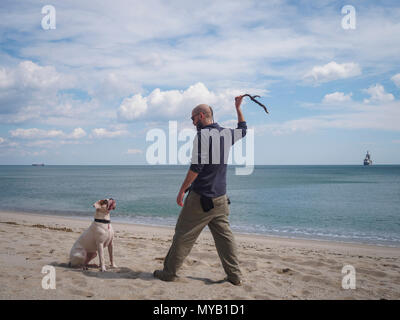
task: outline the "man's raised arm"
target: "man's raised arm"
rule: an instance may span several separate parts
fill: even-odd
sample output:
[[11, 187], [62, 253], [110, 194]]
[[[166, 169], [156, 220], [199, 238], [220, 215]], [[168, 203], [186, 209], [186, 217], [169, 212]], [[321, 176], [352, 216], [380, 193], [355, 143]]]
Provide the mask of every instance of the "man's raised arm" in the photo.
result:
[[[238, 119], [238, 125], [236, 129], [232, 131], [233, 135], [232, 140], [232, 144], [233, 144], [237, 141], [245, 136], [247, 132], [247, 126], [241, 109], [241, 105], [243, 97], [244, 96], [239, 96], [235, 97], [235, 105], [237, 113]], [[241, 130], [241, 134], [238, 134], [237, 130]]]
[[243, 97], [244, 96], [238, 96], [236, 97], [235, 98], [235, 105], [237, 113], [238, 119], [238, 123], [242, 122], [246, 122], [245, 121], [241, 108], [241, 105]]

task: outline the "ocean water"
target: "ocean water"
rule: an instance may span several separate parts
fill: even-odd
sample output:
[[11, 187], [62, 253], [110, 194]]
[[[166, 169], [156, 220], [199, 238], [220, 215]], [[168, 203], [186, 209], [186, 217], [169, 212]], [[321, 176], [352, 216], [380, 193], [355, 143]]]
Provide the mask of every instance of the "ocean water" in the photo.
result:
[[[233, 167], [229, 167], [227, 180], [228, 184], [227, 193], [231, 200], [230, 222], [234, 231], [286, 237], [375, 244], [400, 247], [400, 166], [383, 166], [375, 165], [370, 167], [356, 166], [256, 166], [252, 175], [246, 176], [235, 176]], [[46, 166], [42, 167], [24, 166], [0, 166], [0, 210], [19, 211], [79, 217], [90, 221], [94, 213], [93, 202], [110, 196], [117, 200], [117, 208], [112, 213], [112, 220], [144, 224], [174, 226], [180, 210], [175, 201], [176, 195], [187, 172], [188, 166]]]

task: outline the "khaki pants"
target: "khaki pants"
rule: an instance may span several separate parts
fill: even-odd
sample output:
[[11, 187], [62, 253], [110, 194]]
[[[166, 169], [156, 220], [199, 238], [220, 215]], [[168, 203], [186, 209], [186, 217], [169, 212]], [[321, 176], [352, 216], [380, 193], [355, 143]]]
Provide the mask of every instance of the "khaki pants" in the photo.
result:
[[218, 253], [224, 269], [229, 278], [234, 279], [241, 279], [241, 273], [236, 253], [236, 247], [233, 235], [229, 225], [228, 217], [229, 213], [229, 207], [226, 195], [215, 198], [213, 198], [214, 208], [207, 212], [204, 212], [200, 203], [200, 195], [191, 190], [185, 201], [176, 225], [175, 233], [171, 247], [164, 261], [164, 272], [171, 275], [176, 275], [176, 273], [191, 250], [196, 240], [205, 226], [208, 226], [213, 236]]

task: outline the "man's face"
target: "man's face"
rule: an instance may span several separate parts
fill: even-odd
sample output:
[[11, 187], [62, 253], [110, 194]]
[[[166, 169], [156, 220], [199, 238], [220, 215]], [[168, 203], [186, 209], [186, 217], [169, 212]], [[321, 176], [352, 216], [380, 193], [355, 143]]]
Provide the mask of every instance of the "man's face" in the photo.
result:
[[193, 122], [193, 125], [196, 126], [197, 126], [198, 123], [201, 122], [201, 113], [193, 113], [192, 111], [192, 116], [191, 118]]

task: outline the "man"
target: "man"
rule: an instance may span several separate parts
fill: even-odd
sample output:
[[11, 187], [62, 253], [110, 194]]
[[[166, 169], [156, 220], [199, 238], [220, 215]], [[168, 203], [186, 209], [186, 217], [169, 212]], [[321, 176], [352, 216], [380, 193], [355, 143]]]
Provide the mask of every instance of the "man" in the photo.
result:
[[[238, 118], [238, 127], [235, 132], [231, 129], [225, 129], [213, 122], [213, 111], [208, 105], [202, 104], [193, 109], [191, 118], [198, 131], [194, 144], [192, 162], [185, 179], [180, 189], [176, 200], [178, 205], [183, 207], [177, 222], [172, 244], [164, 261], [164, 269], [155, 271], [154, 276], [164, 281], [174, 281], [177, 277], [176, 273], [191, 250], [194, 244], [204, 227], [208, 225], [214, 239], [217, 251], [227, 276], [226, 280], [235, 285], [241, 285], [241, 273], [236, 252], [236, 247], [233, 235], [229, 225], [228, 217], [229, 213], [229, 200], [226, 195], [226, 174], [227, 168], [226, 159], [229, 152], [229, 147], [237, 140], [245, 136], [247, 127], [240, 107], [243, 97], [239, 96], [234, 99]], [[215, 152], [216, 142], [212, 140], [204, 147], [210, 136], [205, 134], [215, 130], [221, 133], [225, 130], [231, 130], [228, 136], [218, 135], [220, 144], [218, 161], [214, 161], [213, 155], [208, 153]], [[189, 193], [183, 205], [184, 192], [190, 187]], [[228, 150], [225, 146], [225, 139], [230, 139], [232, 136], [232, 141], [227, 140]]]

